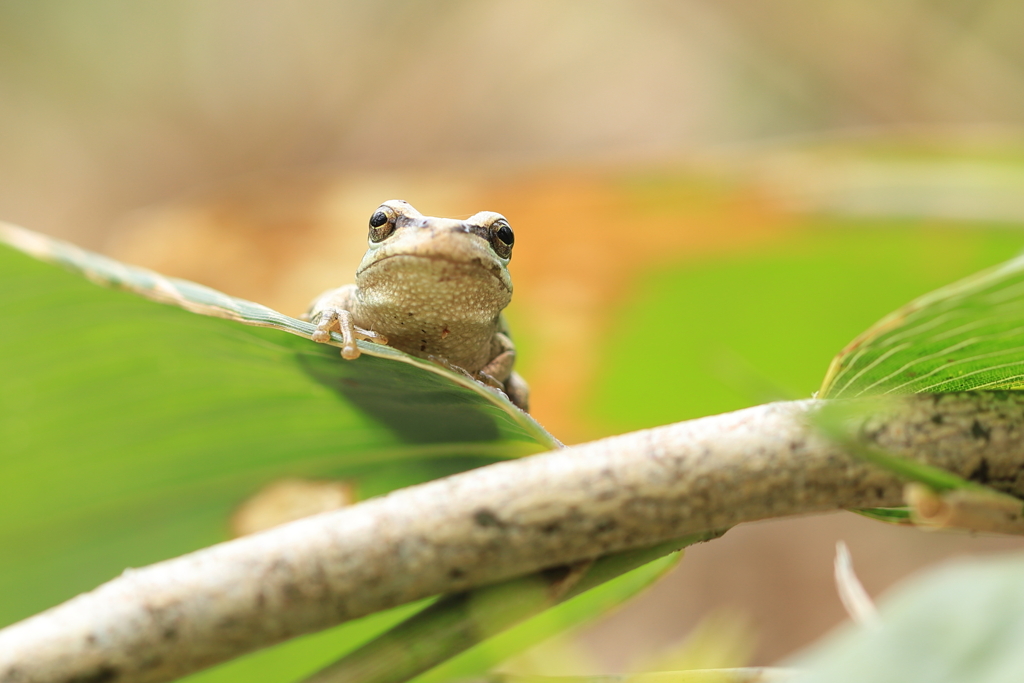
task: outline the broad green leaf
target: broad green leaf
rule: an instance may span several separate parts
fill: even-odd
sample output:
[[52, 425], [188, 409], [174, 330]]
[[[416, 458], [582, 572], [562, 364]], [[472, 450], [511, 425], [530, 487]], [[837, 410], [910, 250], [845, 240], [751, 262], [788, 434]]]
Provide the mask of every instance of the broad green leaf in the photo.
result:
[[851, 398], [870, 395], [1010, 389], [1024, 388], [1024, 256], [1012, 260], [920, 297], [883, 318], [853, 341], [833, 360], [819, 393], [822, 398]]
[[807, 672], [792, 679], [792, 683], [963, 683], [1017, 683], [1024, 678], [1024, 557], [1019, 554], [960, 563], [914, 577], [880, 603], [881, 625], [877, 628], [845, 626], [793, 662], [794, 666]]
[[[120, 573], [125, 567], [143, 565], [226, 539], [226, 521], [234, 506], [270, 481], [291, 476], [352, 480], [365, 497], [494, 461], [555, 448], [558, 442], [506, 399], [466, 378], [383, 346], [362, 345], [363, 357], [348, 363], [335, 348], [310, 342], [311, 325], [200, 286], [134, 268], [9, 225], [0, 236], [0, 326], [0, 625], [28, 616]], [[113, 288], [98, 287], [80, 275]]]

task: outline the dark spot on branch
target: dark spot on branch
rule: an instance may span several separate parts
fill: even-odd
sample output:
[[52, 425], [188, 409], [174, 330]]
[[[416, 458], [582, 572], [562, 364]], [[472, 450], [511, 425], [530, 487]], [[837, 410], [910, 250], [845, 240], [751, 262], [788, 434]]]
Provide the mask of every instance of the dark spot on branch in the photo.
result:
[[544, 569], [540, 572], [543, 578], [550, 583], [557, 583], [562, 581], [569, 576], [572, 569], [569, 565], [559, 565], [561, 566], [552, 567]]
[[159, 655], [153, 655], [141, 661], [139, 665], [139, 669], [145, 670], [154, 669], [160, 667], [164, 662], [164, 658]]
[[617, 522], [613, 519], [610, 519], [599, 522], [595, 527], [595, 532], [601, 533], [611, 531], [617, 528]]
[[449, 570], [448, 574], [451, 579], [456, 580], [463, 578], [465, 575], [465, 571], [460, 568], [453, 568]]
[[94, 671], [69, 678], [65, 683], [108, 683], [115, 680], [119, 677], [119, 671], [114, 667], [109, 665], [105, 665]]
[[491, 511], [487, 509], [479, 509], [474, 515], [474, 520], [477, 525], [483, 527], [496, 527], [500, 528], [504, 526], [500, 519]]
[[942, 414], [935, 413], [931, 418], [931, 420], [934, 424], [939, 425], [943, 424], [944, 419]]
[[978, 420], [974, 420], [972, 424], [971, 431], [972, 436], [976, 439], [983, 439], [987, 441], [990, 439], [990, 434], [991, 430], [983, 426]]
[[162, 635], [163, 639], [168, 640], [173, 640], [177, 639], [178, 635], [178, 630], [176, 626], [168, 626], [163, 629]]
[[543, 534], [550, 535], [558, 532], [562, 528], [558, 522], [551, 522], [541, 527], [541, 531]]
[[968, 478], [973, 481], [977, 481], [983, 483], [987, 483], [990, 477], [989, 468], [989, 464], [986, 458], [982, 457], [978, 465], [973, 472], [971, 472]]
[[298, 601], [302, 598], [303, 594], [302, 588], [297, 584], [291, 581], [284, 583], [280, 590], [290, 601]]
[[883, 435], [885, 434], [889, 426], [884, 424], [873, 429], [869, 429], [867, 425], [863, 425], [860, 430], [862, 438], [873, 443], [878, 443]]

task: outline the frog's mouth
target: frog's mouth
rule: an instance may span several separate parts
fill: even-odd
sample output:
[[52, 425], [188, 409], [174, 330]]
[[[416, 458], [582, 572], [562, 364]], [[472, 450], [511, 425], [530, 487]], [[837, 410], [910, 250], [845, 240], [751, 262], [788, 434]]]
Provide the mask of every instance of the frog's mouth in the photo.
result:
[[506, 272], [500, 263], [488, 262], [481, 256], [474, 256], [467, 259], [454, 258], [448, 255], [427, 253], [428, 254], [392, 253], [380, 257], [356, 272], [357, 278], [371, 271], [378, 265], [397, 258], [415, 259], [427, 261], [440, 262], [459, 267], [482, 271], [491, 275], [505, 289], [511, 292], [511, 284], [508, 279], [501, 276]]

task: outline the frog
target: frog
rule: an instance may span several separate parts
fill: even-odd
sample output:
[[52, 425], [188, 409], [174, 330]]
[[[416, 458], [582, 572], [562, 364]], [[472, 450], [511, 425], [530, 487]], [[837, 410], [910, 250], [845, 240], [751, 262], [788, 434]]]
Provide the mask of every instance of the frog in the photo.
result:
[[355, 283], [329, 290], [314, 299], [304, 317], [316, 326], [311, 339], [327, 344], [334, 330], [342, 336], [341, 357], [352, 361], [361, 355], [356, 340], [385, 344], [411, 355], [440, 364], [505, 394], [516, 407], [528, 412], [529, 388], [514, 368], [516, 352], [503, 312], [511, 300], [513, 288], [509, 268], [515, 234], [503, 214], [483, 210], [464, 220], [424, 216], [405, 200], [390, 200], [381, 204], [369, 218], [368, 248], [356, 270]]

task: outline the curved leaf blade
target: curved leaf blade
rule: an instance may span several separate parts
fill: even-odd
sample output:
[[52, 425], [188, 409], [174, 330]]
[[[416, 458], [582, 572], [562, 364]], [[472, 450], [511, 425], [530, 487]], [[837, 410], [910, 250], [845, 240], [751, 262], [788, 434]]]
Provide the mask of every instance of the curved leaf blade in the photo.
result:
[[1018, 389], [1024, 387], [1024, 257], [1019, 257], [920, 297], [885, 317], [855, 339], [833, 359], [818, 395], [822, 398], [850, 398], [874, 395], [920, 393], [942, 393], [973, 390]]
[[[194, 282], [164, 276], [148, 269], [128, 265], [59, 240], [13, 225], [0, 222], [0, 242], [43, 261], [58, 265], [95, 283], [109, 288], [127, 290], [150, 300], [172, 305], [201, 315], [232, 320], [247, 325], [275, 329], [310, 340], [314, 326], [307, 322], [292, 318], [260, 304], [231, 296]], [[508, 399], [465, 376], [424, 360], [409, 355], [390, 347], [359, 341], [358, 345], [365, 356], [402, 362], [441, 377], [462, 388], [472, 391], [507, 414], [505, 420], [510, 429], [550, 448], [561, 447], [560, 443], [527, 414], [515, 407]], [[371, 360], [372, 369], [355, 364], [333, 368], [329, 374], [341, 377], [357, 375], [375, 377], [383, 371]], [[392, 398], [400, 403], [405, 401], [409, 385], [391, 386], [392, 391], [401, 388]], [[340, 334], [332, 333], [332, 346], [342, 347]], [[414, 382], [412, 389], [420, 388], [422, 382]]]

